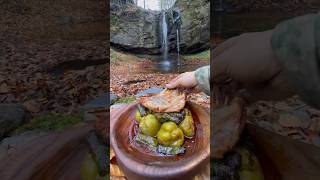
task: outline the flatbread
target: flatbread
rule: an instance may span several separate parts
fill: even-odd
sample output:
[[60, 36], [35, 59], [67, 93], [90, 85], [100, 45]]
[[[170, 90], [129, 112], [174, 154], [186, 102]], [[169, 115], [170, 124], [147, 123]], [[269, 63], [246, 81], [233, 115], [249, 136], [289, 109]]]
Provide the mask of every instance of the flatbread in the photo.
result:
[[158, 94], [151, 94], [144, 96], [140, 97], [139, 102], [145, 107], [150, 110], [154, 112], [179, 112], [185, 107], [186, 101], [186, 93], [180, 91], [176, 89], [172, 90], [166, 89], [165, 90]]

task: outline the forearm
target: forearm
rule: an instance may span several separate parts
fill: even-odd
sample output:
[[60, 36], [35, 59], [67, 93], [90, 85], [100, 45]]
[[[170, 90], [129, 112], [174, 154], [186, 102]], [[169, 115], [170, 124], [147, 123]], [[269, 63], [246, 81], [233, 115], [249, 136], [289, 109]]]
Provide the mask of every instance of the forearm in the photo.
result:
[[292, 88], [305, 102], [317, 108], [320, 108], [320, 58], [320, 14], [312, 14], [292, 19], [281, 23], [275, 28], [271, 42], [273, 50], [285, 73]]
[[203, 66], [205, 67], [198, 68], [195, 73], [195, 76], [198, 84], [202, 91], [206, 93], [208, 95], [210, 95], [210, 66]]

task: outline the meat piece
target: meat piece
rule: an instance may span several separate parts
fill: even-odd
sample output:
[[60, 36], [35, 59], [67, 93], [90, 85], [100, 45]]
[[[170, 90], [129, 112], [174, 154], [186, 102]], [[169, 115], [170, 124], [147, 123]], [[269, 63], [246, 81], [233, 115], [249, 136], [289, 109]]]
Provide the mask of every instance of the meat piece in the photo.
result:
[[224, 154], [232, 149], [239, 139], [245, 124], [245, 109], [243, 100], [239, 98], [235, 98], [230, 105], [215, 109], [213, 112], [213, 119], [210, 124], [212, 126], [211, 129], [212, 137], [210, 145], [211, 145], [211, 155], [214, 159], [218, 159], [222, 158]]
[[150, 110], [154, 112], [180, 112], [184, 107], [186, 103], [186, 94], [176, 89], [175, 90], [171, 90], [165, 89], [165, 90], [158, 94], [151, 94], [144, 96], [140, 97], [140, 103], [144, 106]]

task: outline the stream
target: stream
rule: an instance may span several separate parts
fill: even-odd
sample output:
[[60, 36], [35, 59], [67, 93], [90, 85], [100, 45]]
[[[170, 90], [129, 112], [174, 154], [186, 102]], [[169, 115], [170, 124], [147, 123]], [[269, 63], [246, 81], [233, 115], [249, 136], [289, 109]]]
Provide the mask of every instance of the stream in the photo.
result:
[[61, 75], [65, 72], [69, 70], [82, 70], [88, 67], [101, 65], [106, 64], [108, 63], [106, 59], [100, 59], [82, 60], [78, 59], [80, 60], [74, 60], [63, 62], [59, 64], [48, 70], [48, 73], [53, 76], [57, 76]]
[[189, 64], [184, 64], [182, 63], [181, 65], [165, 64], [160, 63], [154, 66], [154, 67], [149, 69], [150, 72], [170, 73], [181, 73], [191, 71], [193, 71], [202, 66], [204, 65], [198, 64], [200, 65]]
[[[183, 62], [173, 61], [173, 63], [161, 62], [157, 64], [156, 64], [151, 68], [148, 70], [151, 72], [170, 73], [181, 73], [191, 71], [193, 71], [200, 67], [204, 65], [205, 64], [187, 64]], [[180, 64], [177, 64], [178, 63]]]
[[193, 71], [200, 67], [205, 66], [203, 65], [208, 65], [208, 62], [204, 61], [202, 61], [199, 63], [189, 63], [183, 60], [179, 60], [181, 59], [180, 54], [173, 53], [169, 53], [167, 56], [167, 61], [163, 61], [163, 56], [151, 55], [141, 55], [143, 54], [136, 55], [137, 57], [150, 59], [155, 62], [151, 67], [147, 67], [142, 69], [139, 69], [138, 72], [153, 73], [164, 73], [162, 74], [171, 73], [181, 73], [189, 71]]

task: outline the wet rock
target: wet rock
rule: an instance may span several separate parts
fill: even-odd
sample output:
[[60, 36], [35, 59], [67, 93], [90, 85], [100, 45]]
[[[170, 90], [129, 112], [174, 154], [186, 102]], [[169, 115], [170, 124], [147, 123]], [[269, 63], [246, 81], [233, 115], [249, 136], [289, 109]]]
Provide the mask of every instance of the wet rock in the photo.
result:
[[320, 118], [313, 118], [310, 123], [309, 130], [315, 132], [320, 132]]
[[257, 121], [256, 124], [257, 122], [258, 126], [268, 130], [274, 130], [274, 129], [271, 123], [266, 121]]
[[301, 111], [293, 111], [295, 112], [287, 113], [280, 114], [280, 116], [278, 120], [280, 125], [284, 127], [291, 128], [299, 127], [303, 128], [307, 128], [309, 125], [310, 117], [305, 113]]
[[280, 125], [278, 124], [280, 123], [272, 123], [272, 127], [274, 132], [279, 133], [281, 134], [284, 130], [284, 128]]
[[33, 99], [29, 100], [23, 103], [23, 104], [26, 108], [27, 110], [33, 113], [38, 113], [41, 109], [40, 104], [35, 100], [31, 100]]
[[163, 88], [150, 88], [145, 90], [144, 90], [137, 93], [136, 96], [139, 97], [149, 94], [156, 94], [161, 92], [162, 90], [163, 92]]
[[290, 109], [291, 108], [288, 103], [284, 102], [279, 101], [281, 102], [276, 102], [274, 105], [275, 108], [279, 110], [286, 111]]
[[103, 109], [106, 108], [110, 105], [110, 101], [111, 95], [110, 97], [109, 93], [104, 93], [104, 94], [100, 96], [95, 98], [92, 100], [88, 102], [84, 105], [79, 109], [83, 112], [99, 109]]
[[319, 133], [310, 133], [309, 136], [311, 143], [315, 145], [320, 147], [320, 137]]
[[290, 128], [297, 127], [302, 127], [304, 126], [303, 119], [302, 119], [295, 115], [291, 113], [282, 113], [284, 114], [280, 114], [279, 120], [278, 120], [281, 126], [286, 127], [292, 127]]
[[110, 105], [116, 102], [119, 98], [120, 97], [115, 94], [114, 93], [110, 93]]
[[310, 115], [307, 111], [303, 110], [296, 110], [291, 113], [303, 121], [310, 121], [311, 116]]
[[137, 53], [142, 51], [146, 54], [160, 54], [160, 42], [158, 36], [159, 12], [146, 10], [135, 5], [131, 4], [123, 5], [121, 6], [112, 2], [110, 5], [110, 44], [115, 47], [125, 50], [132, 51]]
[[86, 112], [83, 114], [83, 118], [84, 122], [93, 122], [97, 120], [97, 118], [95, 114], [94, 113]]
[[19, 104], [0, 104], [0, 138], [2, 139], [5, 135], [19, 126], [23, 124], [28, 121], [30, 117], [27, 111], [23, 105]]
[[[188, 1], [190, 0], [177, 0], [173, 8], [174, 11], [180, 12], [181, 20], [182, 22], [180, 32], [180, 48], [182, 53], [193, 53], [201, 51], [210, 48], [210, 16], [209, 18], [210, 12], [210, 1], [206, 0]], [[172, 31], [171, 34], [175, 34], [176, 33]], [[175, 41], [170, 42], [175, 44]]]

